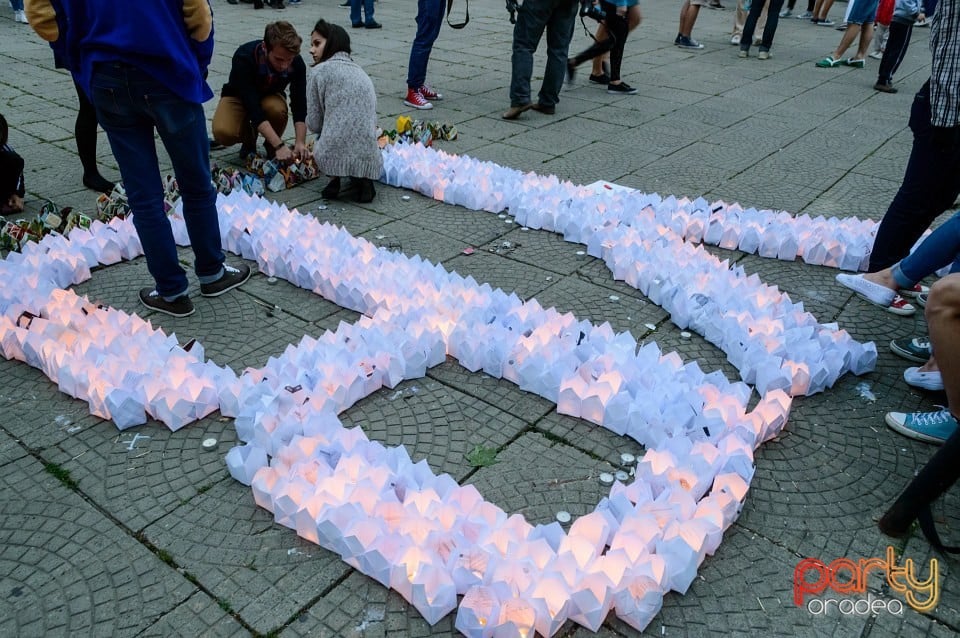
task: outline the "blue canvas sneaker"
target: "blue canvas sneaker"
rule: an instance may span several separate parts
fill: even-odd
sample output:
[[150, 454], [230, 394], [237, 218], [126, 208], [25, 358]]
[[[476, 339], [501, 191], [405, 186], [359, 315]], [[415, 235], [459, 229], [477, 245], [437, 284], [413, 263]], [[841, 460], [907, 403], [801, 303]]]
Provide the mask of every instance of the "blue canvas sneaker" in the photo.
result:
[[941, 444], [953, 434], [958, 429], [958, 422], [946, 408], [939, 411], [906, 413], [890, 412], [885, 415], [885, 420], [888, 426], [899, 433], [916, 440], [932, 443]]

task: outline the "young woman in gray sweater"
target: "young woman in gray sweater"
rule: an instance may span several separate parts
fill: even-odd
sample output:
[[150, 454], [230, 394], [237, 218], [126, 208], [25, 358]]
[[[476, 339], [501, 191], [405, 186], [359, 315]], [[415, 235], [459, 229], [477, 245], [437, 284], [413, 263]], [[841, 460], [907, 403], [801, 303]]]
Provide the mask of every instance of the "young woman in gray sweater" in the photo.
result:
[[356, 187], [354, 197], [358, 202], [371, 202], [375, 195], [373, 181], [380, 178], [382, 170], [382, 157], [376, 138], [377, 119], [375, 90], [369, 77], [350, 57], [350, 38], [342, 27], [319, 20], [311, 34], [310, 52], [315, 63], [307, 81], [307, 128], [318, 135], [313, 151], [319, 169], [332, 178], [321, 194], [326, 198], [334, 199], [340, 194], [341, 177], [351, 177]]

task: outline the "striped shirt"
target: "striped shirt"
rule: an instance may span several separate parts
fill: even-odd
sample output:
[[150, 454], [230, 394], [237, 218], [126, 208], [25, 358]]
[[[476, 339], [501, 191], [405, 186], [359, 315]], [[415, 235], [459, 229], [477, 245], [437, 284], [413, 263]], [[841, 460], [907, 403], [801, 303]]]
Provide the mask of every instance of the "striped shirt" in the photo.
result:
[[931, 125], [938, 127], [951, 127], [960, 126], [960, 0], [941, 0], [937, 7], [931, 28], [930, 47], [932, 58], [930, 86]]

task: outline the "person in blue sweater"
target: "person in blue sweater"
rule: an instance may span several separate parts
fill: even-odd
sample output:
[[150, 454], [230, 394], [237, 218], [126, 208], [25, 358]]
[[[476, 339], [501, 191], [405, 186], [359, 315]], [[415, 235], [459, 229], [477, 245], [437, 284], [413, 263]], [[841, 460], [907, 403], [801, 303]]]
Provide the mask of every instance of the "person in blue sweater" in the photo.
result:
[[186, 274], [181, 266], [171, 226], [163, 207], [164, 193], [155, 143], [155, 133], [159, 133], [177, 176], [187, 228], [195, 258], [194, 265], [202, 296], [219, 296], [248, 280], [251, 271], [245, 264], [236, 269], [224, 263], [216, 205], [216, 194], [210, 178], [209, 149], [203, 103], [214, 96], [205, 79], [213, 50], [213, 18], [208, 0], [154, 0], [150, 2], [121, 3], [104, 0], [27, 0], [26, 11], [31, 26], [47, 42], [60, 42], [71, 70], [86, 95], [91, 99], [119, 166], [136, 228], [155, 286], [141, 289], [139, 299], [146, 307], [178, 318], [194, 313]]

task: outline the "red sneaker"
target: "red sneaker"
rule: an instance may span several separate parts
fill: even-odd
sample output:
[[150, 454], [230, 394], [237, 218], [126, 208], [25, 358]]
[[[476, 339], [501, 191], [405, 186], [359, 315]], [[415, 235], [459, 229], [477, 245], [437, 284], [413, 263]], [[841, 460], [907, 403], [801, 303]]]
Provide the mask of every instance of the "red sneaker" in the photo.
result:
[[423, 96], [419, 90], [408, 88], [408, 92], [406, 97], [404, 100], [404, 104], [419, 110], [425, 110], [432, 109], [433, 107], [432, 103]]
[[901, 288], [897, 291], [902, 297], [915, 299], [921, 295], [929, 293], [929, 287], [917, 283], [910, 289]]
[[443, 95], [435, 91], [428, 85], [424, 84], [419, 90], [420, 94], [426, 99], [432, 101], [438, 101], [443, 99]]
[[909, 316], [915, 314], [916, 308], [899, 295], [895, 295], [893, 302], [885, 309], [890, 313], [905, 316]]

